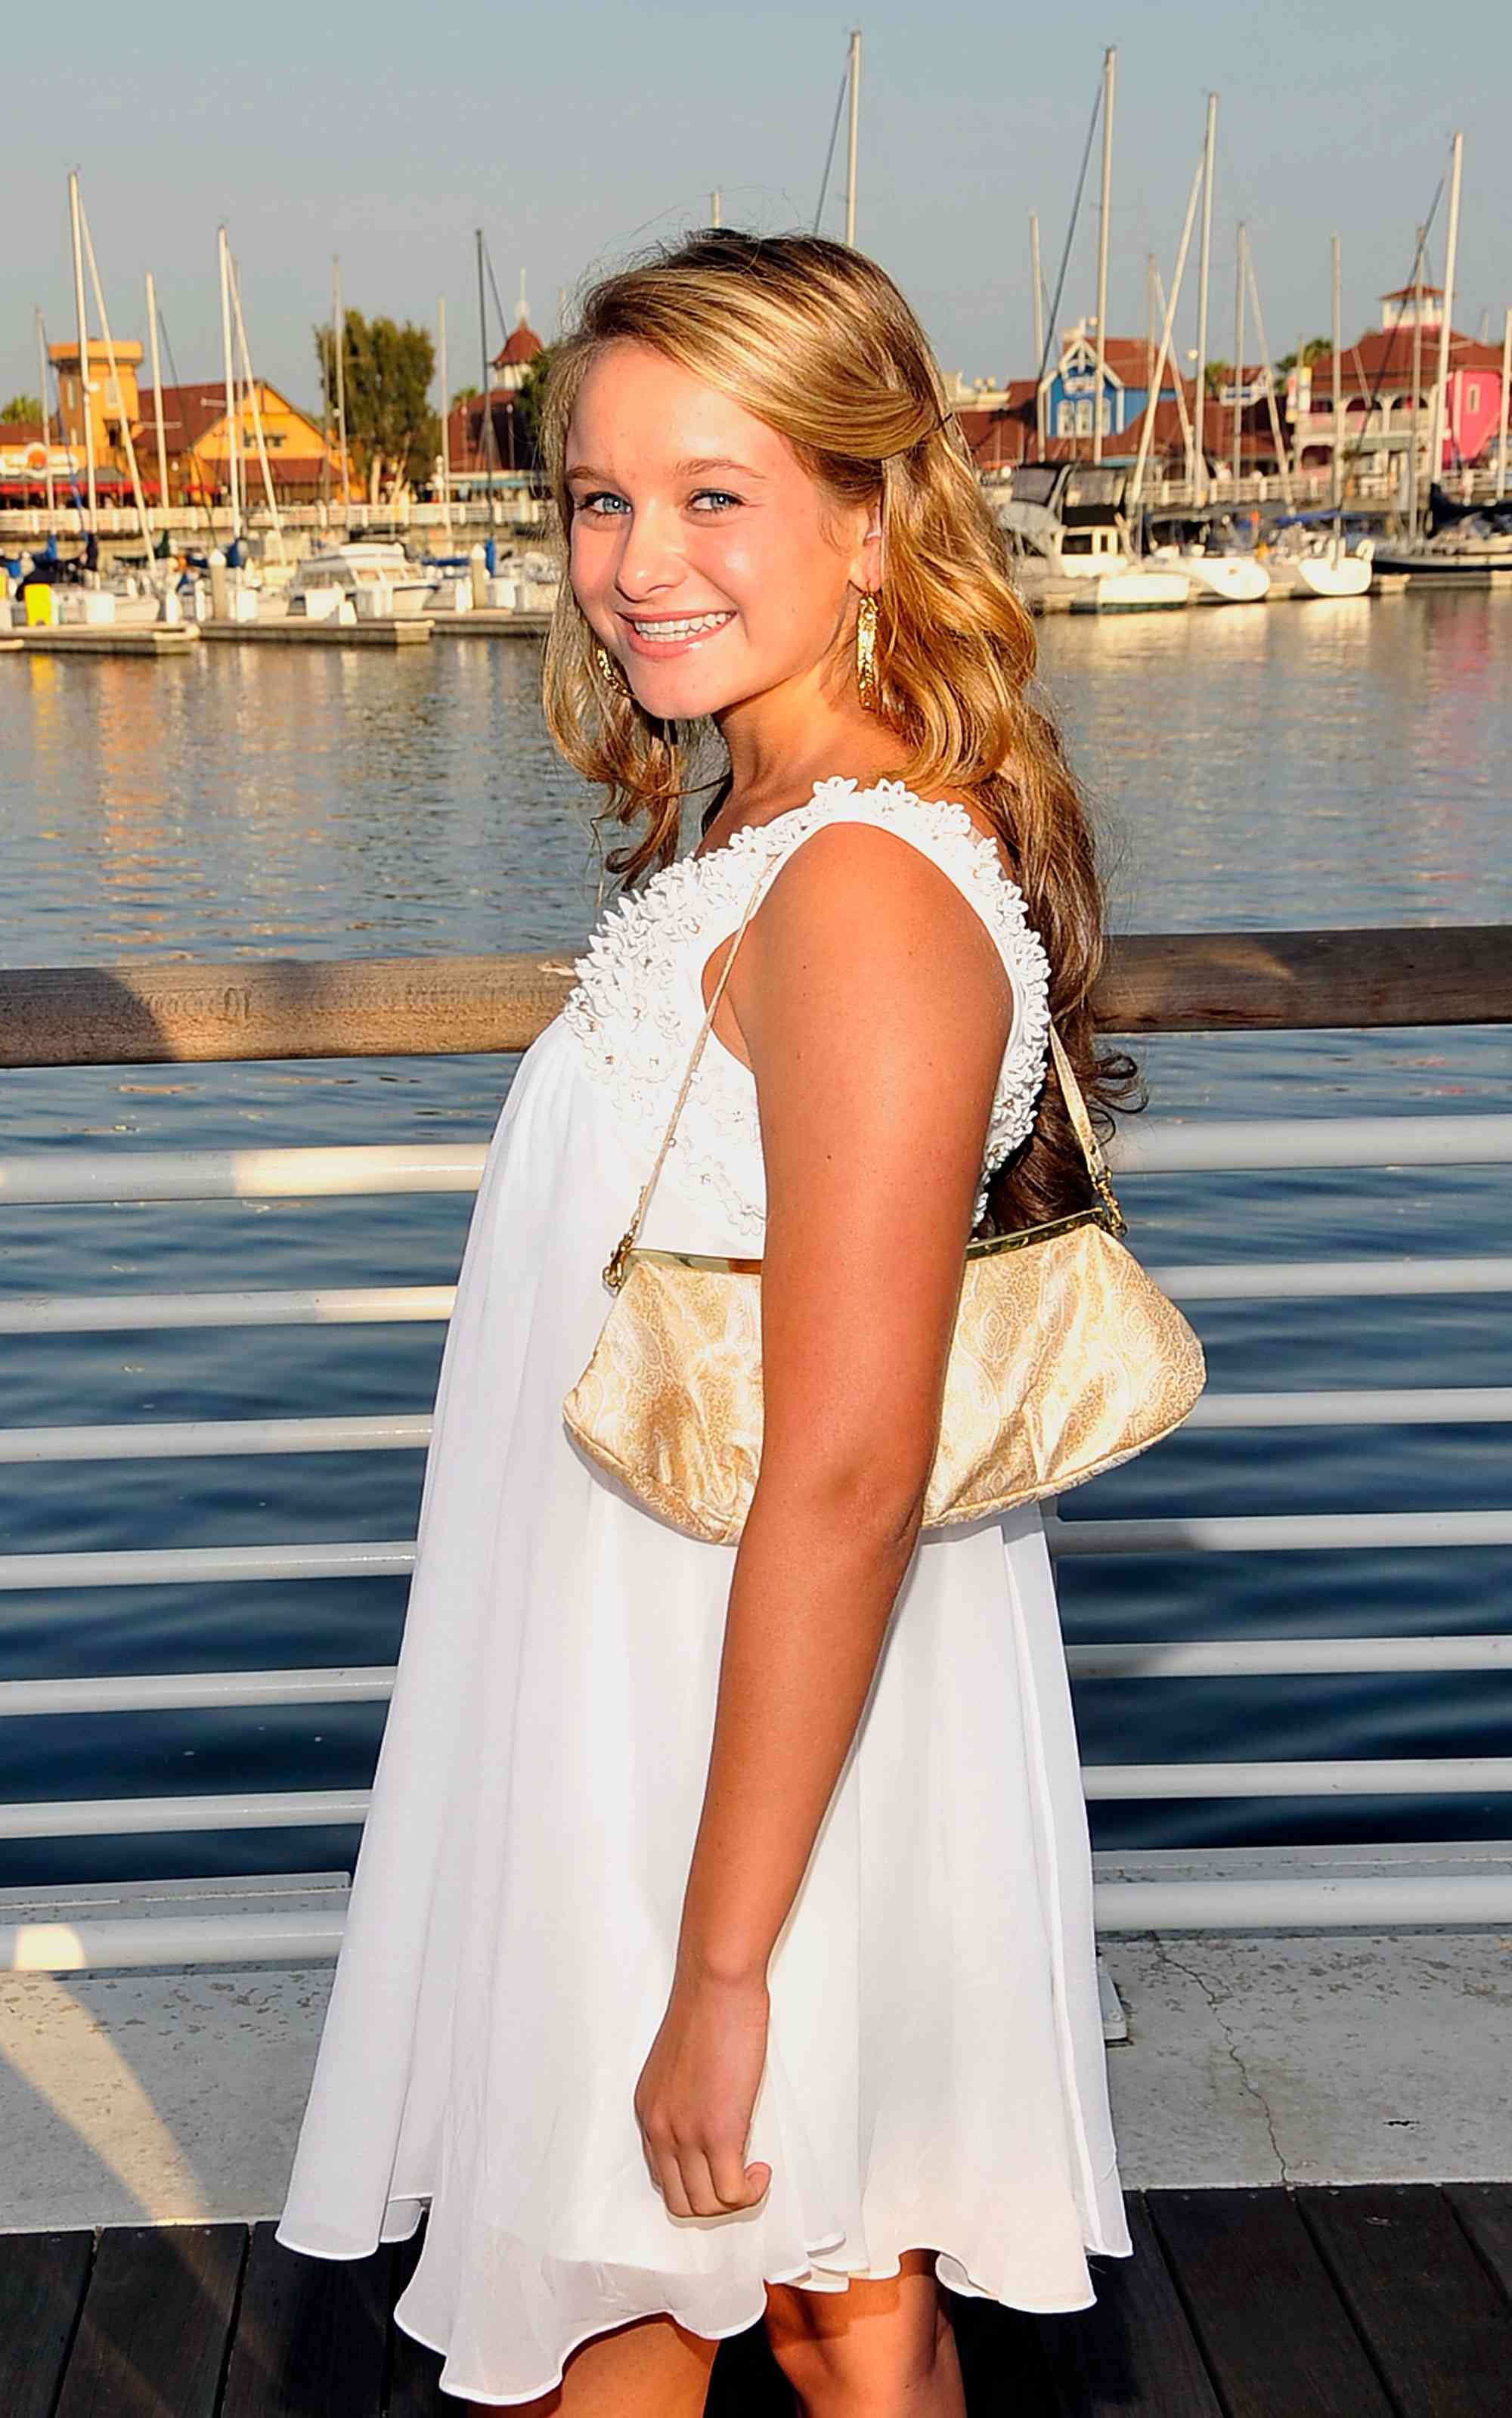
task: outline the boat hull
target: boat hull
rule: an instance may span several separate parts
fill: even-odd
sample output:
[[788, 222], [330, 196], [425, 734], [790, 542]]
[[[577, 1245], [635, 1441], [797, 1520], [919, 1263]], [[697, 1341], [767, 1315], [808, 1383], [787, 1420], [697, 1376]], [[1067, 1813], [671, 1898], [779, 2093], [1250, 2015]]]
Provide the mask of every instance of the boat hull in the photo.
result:
[[1170, 570], [1138, 570], [1114, 573], [1086, 580], [1085, 594], [1077, 594], [1071, 608], [1074, 612], [1113, 612], [1167, 610], [1184, 608], [1191, 600], [1191, 584], [1185, 574]]

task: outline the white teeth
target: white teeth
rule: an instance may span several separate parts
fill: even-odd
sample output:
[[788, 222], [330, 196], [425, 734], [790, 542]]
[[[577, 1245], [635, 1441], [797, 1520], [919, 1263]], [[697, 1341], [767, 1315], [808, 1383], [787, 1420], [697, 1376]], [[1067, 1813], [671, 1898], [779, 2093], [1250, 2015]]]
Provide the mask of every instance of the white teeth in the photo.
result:
[[723, 626], [733, 615], [726, 611], [681, 620], [660, 620], [652, 622], [631, 622], [638, 635], [652, 639], [682, 639]]

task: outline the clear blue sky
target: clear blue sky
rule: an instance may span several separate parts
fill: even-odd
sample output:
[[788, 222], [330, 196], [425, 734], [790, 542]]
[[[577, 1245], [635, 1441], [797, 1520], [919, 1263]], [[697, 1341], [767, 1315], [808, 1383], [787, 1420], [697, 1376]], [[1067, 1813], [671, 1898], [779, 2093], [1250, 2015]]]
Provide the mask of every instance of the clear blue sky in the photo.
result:
[[[549, 338], [561, 288], [649, 240], [706, 221], [710, 188], [722, 188], [725, 222], [775, 229], [812, 221], [850, 19], [805, 6], [638, 5], [595, 0], [528, 9], [473, 0], [433, 5], [270, 0], [238, 9], [131, 11], [82, 0], [58, 17], [17, 21], [1, 176], [7, 237], [0, 268], [0, 396], [36, 388], [33, 310], [40, 302], [54, 338], [72, 333], [65, 175], [80, 166], [115, 333], [144, 336], [143, 271], [152, 268], [179, 373], [188, 380], [219, 374], [215, 228], [228, 222], [256, 367], [300, 401], [318, 394], [311, 326], [328, 314], [331, 254], [340, 253], [348, 302], [434, 325], [437, 293], [448, 296], [453, 387], [479, 374], [472, 228], [484, 226], [509, 315], [525, 269], [533, 323]], [[1457, 324], [1474, 333], [1487, 312], [1496, 339], [1512, 289], [1512, 128], [1504, 7], [1473, 0], [1441, 15], [1410, 0], [1274, 0], [1245, 9], [1211, 0], [1118, 0], [1097, 11], [866, 0], [857, 237], [904, 285], [949, 370], [998, 376], [1031, 366], [1026, 218], [1038, 208], [1052, 283], [1105, 43], [1120, 47], [1109, 329], [1143, 332], [1145, 253], [1155, 249], [1168, 276], [1209, 87], [1220, 93], [1213, 350], [1231, 351], [1233, 224], [1248, 221], [1273, 355], [1329, 325], [1329, 234], [1342, 237], [1347, 335], [1375, 322], [1378, 292], [1403, 282], [1456, 127], [1467, 136]], [[1093, 307], [1096, 158], [1061, 318]], [[824, 225], [841, 233], [837, 172]], [[1442, 274], [1443, 206], [1431, 255]]]

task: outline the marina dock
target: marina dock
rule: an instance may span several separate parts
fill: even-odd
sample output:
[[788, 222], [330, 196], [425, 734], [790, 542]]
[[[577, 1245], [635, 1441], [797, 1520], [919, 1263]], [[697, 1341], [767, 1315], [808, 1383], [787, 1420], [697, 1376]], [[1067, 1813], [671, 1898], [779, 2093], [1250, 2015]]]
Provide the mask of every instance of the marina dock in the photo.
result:
[[436, 623], [426, 617], [372, 619], [347, 622], [295, 617], [283, 617], [265, 620], [206, 620], [198, 625], [200, 635], [207, 642], [389, 649], [428, 643]]
[[146, 623], [43, 626], [13, 631], [8, 635], [17, 651], [80, 656], [133, 656], [158, 660], [183, 656], [202, 635], [197, 624]]

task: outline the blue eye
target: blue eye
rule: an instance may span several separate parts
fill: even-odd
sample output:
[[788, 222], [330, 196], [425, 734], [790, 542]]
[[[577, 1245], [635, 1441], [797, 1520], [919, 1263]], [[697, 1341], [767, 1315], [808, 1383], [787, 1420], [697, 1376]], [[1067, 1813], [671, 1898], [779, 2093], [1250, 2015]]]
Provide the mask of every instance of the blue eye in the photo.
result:
[[716, 507], [722, 509], [726, 506], [739, 505], [742, 499], [727, 491], [714, 490], [700, 490], [692, 500], [695, 503], [710, 498]]
[[577, 509], [581, 511], [600, 511], [602, 507], [624, 504], [624, 499], [608, 491], [597, 491], [584, 496], [580, 498]]

